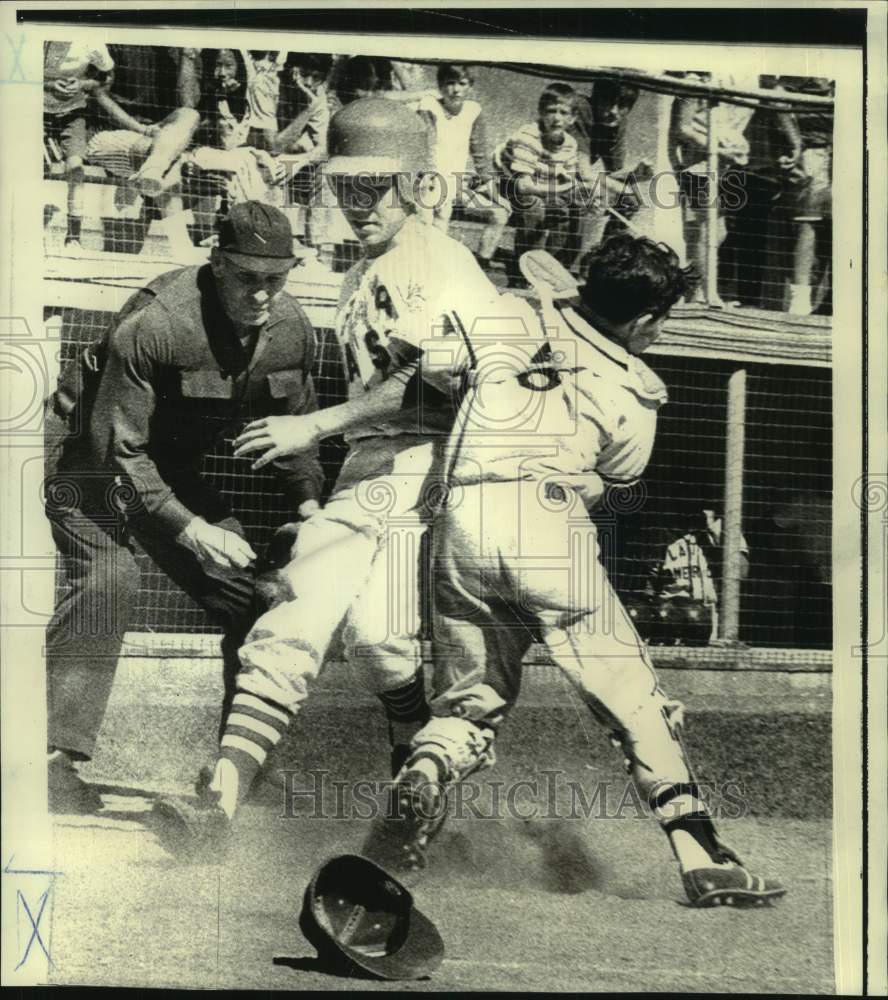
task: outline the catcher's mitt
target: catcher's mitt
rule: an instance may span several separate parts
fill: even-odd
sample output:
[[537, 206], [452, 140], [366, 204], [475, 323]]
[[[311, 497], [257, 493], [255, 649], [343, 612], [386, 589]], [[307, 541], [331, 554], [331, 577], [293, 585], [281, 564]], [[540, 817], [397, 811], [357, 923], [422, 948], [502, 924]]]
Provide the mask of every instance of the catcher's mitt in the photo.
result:
[[255, 591], [257, 606], [259, 614], [290, 598], [292, 593], [286, 578], [282, 571], [295, 556], [295, 546], [301, 522], [287, 522], [276, 530], [269, 542], [258, 564]]

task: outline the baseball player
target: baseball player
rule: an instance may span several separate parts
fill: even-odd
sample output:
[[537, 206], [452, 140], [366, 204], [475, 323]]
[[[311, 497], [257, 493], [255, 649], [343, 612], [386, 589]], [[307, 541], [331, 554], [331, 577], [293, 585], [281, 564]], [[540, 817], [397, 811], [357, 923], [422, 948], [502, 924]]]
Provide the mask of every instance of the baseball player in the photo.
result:
[[[398, 801], [370, 836], [363, 852], [397, 868], [418, 869], [424, 865], [426, 845], [444, 820], [447, 789], [488, 757], [498, 724], [518, 693], [520, 665], [535, 633], [541, 637], [553, 659], [624, 754], [628, 771], [666, 833], [681, 869], [685, 890], [693, 906], [762, 904], [785, 894], [781, 885], [750, 874], [731, 850], [720, 841], [687, 762], [682, 739], [682, 706], [664, 694], [645, 649], [599, 562], [595, 531], [583, 511], [603, 493], [604, 481], [629, 484], [642, 474], [652, 450], [657, 411], [667, 398], [663, 383], [638, 357], [657, 337], [670, 308], [693, 287], [674, 254], [661, 245], [625, 234], [613, 237], [591, 253], [581, 302], [560, 310], [544, 302], [544, 314], [553, 349], [549, 383], [538, 386], [544, 396], [562, 397], [576, 420], [574, 439], [565, 434], [562, 468], [567, 470], [571, 453], [579, 462], [573, 477], [546, 471], [539, 457], [515, 466], [515, 478], [492, 478], [486, 473], [501, 447], [485, 427], [470, 392], [460, 414], [458, 452], [449, 467], [450, 485], [461, 492], [460, 502], [446, 505], [434, 523], [434, 557], [437, 647], [451, 649], [436, 660], [433, 718], [416, 735], [391, 795]], [[556, 360], [572, 342], [575, 356], [567, 363]]]
[[[326, 168], [339, 203], [365, 254], [345, 277], [336, 327], [349, 379], [349, 401], [299, 421], [264, 419], [249, 425], [238, 440], [237, 455], [256, 455], [255, 468], [315, 445], [321, 438], [346, 431], [350, 449], [328, 504], [302, 525], [286, 576], [292, 595], [259, 619], [239, 651], [242, 666], [211, 782], [197, 805], [173, 796], [156, 803], [160, 838], [173, 852], [190, 853], [223, 833], [262, 764], [306, 696], [336, 628], [351, 608], [350, 634], [363, 653], [361, 668], [370, 686], [380, 694], [390, 717], [411, 722], [426, 710], [415, 634], [395, 631], [379, 637], [378, 617], [387, 602], [388, 564], [381, 556], [393, 525], [419, 537], [434, 508], [428, 497], [454, 418], [454, 387], [468, 370], [470, 357], [461, 333], [483, 327], [488, 336], [471, 357], [497, 357], [505, 326], [510, 326], [513, 345], [497, 363], [497, 378], [515, 380], [544, 339], [531, 307], [513, 297], [500, 297], [467, 248], [418, 218], [415, 184], [431, 169], [429, 136], [417, 114], [384, 98], [364, 98], [345, 106], [332, 118], [328, 135], [329, 162]], [[425, 349], [441, 340], [441, 355]]]
[[[718, 608], [722, 569], [721, 560], [722, 519], [712, 505], [696, 509], [684, 533], [677, 537], [673, 535], [665, 545], [661, 542], [658, 557], [650, 569], [644, 596], [647, 602], [639, 602], [633, 616], [640, 631], [651, 644], [682, 645], [706, 645], [718, 638]], [[741, 580], [748, 576], [749, 552], [747, 541], [741, 535], [738, 571]]]

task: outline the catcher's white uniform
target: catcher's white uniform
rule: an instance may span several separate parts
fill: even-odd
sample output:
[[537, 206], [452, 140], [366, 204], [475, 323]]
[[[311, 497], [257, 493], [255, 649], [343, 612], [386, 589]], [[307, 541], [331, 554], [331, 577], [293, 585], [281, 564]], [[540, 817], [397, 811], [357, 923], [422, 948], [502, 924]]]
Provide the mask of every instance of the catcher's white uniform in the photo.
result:
[[[416, 553], [434, 498], [434, 484], [459, 400], [460, 377], [474, 359], [498, 355], [492, 335], [474, 351], [470, 346], [471, 330], [511, 332], [518, 345], [508, 357], [506, 378], [527, 367], [526, 359], [544, 344], [538, 321], [523, 301], [498, 294], [465, 246], [413, 218], [406, 223], [387, 252], [377, 258], [361, 260], [345, 277], [336, 328], [348, 374], [350, 395], [361, 393], [390, 377], [408, 383], [403, 411], [389, 422], [360, 428], [347, 435], [351, 447], [328, 504], [301, 526], [293, 560], [285, 572], [293, 596], [260, 618], [241, 647], [238, 687], [294, 711], [307, 694], [307, 682], [316, 674], [335, 629], [351, 607], [347, 643], [358, 648], [362, 679], [377, 691], [394, 690], [412, 679], [418, 665]], [[421, 367], [426, 381], [416, 376]]]
[[[611, 586], [599, 558], [597, 536], [581, 498], [584, 488], [590, 501], [595, 493], [595, 477], [627, 485], [643, 473], [653, 447], [657, 410], [667, 399], [664, 385], [645, 364], [597, 332], [570, 308], [545, 316], [554, 354], [573, 355], [570, 363], [559, 363], [560, 382], [544, 394], [562, 399], [573, 419], [574, 438], [566, 437], [560, 463], [565, 471], [575, 462], [576, 480], [560, 472], [545, 472], [536, 458], [531, 476], [473, 482], [464, 486], [461, 502], [449, 505], [436, 520], [434, 539], [436, 613], [434, 617], [435, 682], [434, 717], [416, 736], [412, 745], [435, 744], [448, 755], [457, 774], [467, 766], [477, 745], [477, 727], [461, 720], [473, 720], [490, 733], [519, 692], [521, 662], [536, 634], [592, 711], [620, 743], [641, 791], [690, 781], [687, 766], [674, 726], [682, 708], [663, 694], [645, 648]], [[485, 446], [481, 437], [463, 444], [461, 458], [454, 463], [455, 483]]]

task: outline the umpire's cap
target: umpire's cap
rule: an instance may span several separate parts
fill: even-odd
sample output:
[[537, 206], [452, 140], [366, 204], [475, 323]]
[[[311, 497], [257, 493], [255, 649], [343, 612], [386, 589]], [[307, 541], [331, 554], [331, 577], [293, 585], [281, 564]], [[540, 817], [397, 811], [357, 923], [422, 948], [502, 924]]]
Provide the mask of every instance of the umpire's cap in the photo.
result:
[[421, 979], [428, 976], [438, 968], [444, 956], [443, 942], [435, 925], [414, 906], [412, 894], [378, 865], [358, 855], [341, 855], [329, 859], [317, 869], [306, 889], [299, 924], [304, 935], [317, 950], [320, 960], [344, 971], [359, 969], [387, 980]]
[[218, 240], [217, 249], [240, 266], [253, 272], [272, 273], [286, 272], [296, 263], [297, 258], [306, 256], [309, 252], [303, 247], [296, 248], [289, 218], [279, 208], [257, 201], [246, 201], [232, 206], [227, 213], [217, 219]]

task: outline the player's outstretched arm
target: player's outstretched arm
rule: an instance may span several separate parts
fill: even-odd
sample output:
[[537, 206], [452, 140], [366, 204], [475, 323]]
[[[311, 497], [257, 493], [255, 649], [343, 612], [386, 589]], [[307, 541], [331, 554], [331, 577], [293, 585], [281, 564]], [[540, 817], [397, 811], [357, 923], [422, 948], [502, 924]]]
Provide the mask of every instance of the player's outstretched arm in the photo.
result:
[[259, 453], [251, 468], [260, 469], [276, 459], [296, 454], [314, 447], [324, 439], [347, 431], [360, 425], [388, 420], [401, 410], [407, 383], [416, 370], [415, 364], [394, 372], [384, 381], [366, 391], [359, 397], [338, 405], [300, 416], [274, 416], [261, 419], [248, 424], [235, 442], [235, 457]]

